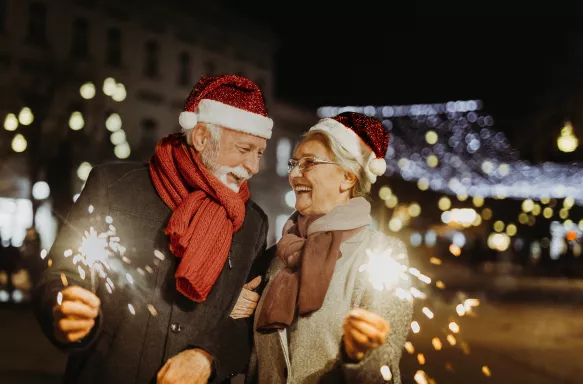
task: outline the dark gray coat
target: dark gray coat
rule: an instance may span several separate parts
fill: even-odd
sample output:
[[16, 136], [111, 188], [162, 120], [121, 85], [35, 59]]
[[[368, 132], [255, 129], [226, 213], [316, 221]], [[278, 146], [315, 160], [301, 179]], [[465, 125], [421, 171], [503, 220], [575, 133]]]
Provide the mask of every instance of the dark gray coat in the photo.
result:
[[[246, 206], [246, 214], [243, 226], [234, 236], [229, 258], [206, 300], [199, 305], [176, 292], [174, 275], [178, 260], [169, 252], [167, 236], [162, 232], [172, 212], [159, 197], [152, 184], [147, 166], [143, 164], [120, 163], [95, 167], [49, 254], [53, 266], [45, 271], [36, 291], [35, 302], [39, 323], [48, 337], [58, 346], [71, 352], [65, 376], [65, 383], [154, 383], [159, 370], [167, 360], [184, 350], [195, 347], [208, 351], [215, 359], [215, 370], [210, 382], [217, 383], [225, 381], [239, 372], [244, 372], [248, 363], [252, 340], [250, 319], [233, 319], [229, 317], [243, 285], [253, 277], [264, 273], [270, 260], [264, 260], [268, 223], [265, 213], [250, 199]], [[69, 283], [90, 289], [89, 276], [82, 280], [71, 259], [63, 256], [67, 249], [77, 250], [84, 230], [104, 224], [106, 216], [111, 216], [132, 267], [128, 268], [135, 280], [135, 285], [124, 287], [118, 284], [113, 294], [109, 294], [102, 279], [96, 292], [102, 303], [97, 325], [86, 339], [73, 345], [61, 345], [53, 338], [51, 309], [55, 304], [58, 291], [63, 288], [61, 273], [65, 274]], [[166, 256], [163, 261], [154, 262], [154, 250], [159, 250]], [[158, 314], [153, 317], [146, 305], [152, 303]], [[151, 273], [136, 274], [137, 267], [144, 271], [150, 268]], [[130, 302], [135, 309], [135, 316], [127, 309]], [[90, 215], [88, 208], [91, 204], [95, 209]]]

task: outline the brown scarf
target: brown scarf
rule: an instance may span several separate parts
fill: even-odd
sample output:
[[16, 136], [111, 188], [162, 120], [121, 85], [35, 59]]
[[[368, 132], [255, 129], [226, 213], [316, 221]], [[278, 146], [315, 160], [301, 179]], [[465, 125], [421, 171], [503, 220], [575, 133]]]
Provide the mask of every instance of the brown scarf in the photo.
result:
[[179, 134], [173, 134], [162, 139], [157, 145], [155, 153], [150, 162], [150, 174], [156, 190], [162, 199], [173, 212], [165, 230], [170, 239], [170, 249], [175, 256], [182, 259], [175, 274], [177, 290], [190, 299], [197, 302], [204, 301], [216, 281], [226, 262], [234, 233], [242, 226], [246, 211], [245, 204], [250, 195], [246, 181], [241, 187], [238, 193], [234, 192], [206, 169], [193, 149], [184, 142], [184, 138]]
[[282, 238], [277, 244], [276, 256], [286, 265], [274, 278], [266, 292], [257, 324], [257, 331], [267, 331], [289, 327], [294, 319], [296, 308], [300, 316], [306, 316], [321, 308], [334, 272], [336, 262], [340, 256], [340, 244], [371, 223], [370, 205], [362, 196], [350, 200], [346, 203], [336, 207], [326, 215], [312, 216], [302, 216], [296, 212], [285, 225]]

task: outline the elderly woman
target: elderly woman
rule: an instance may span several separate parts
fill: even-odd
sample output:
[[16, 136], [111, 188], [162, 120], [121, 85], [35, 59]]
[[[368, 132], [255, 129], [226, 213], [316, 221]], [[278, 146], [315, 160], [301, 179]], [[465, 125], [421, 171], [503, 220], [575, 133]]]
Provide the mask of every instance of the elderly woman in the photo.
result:
[[413, 305], [389, 291], [379, 292], [372, 287], [365, 273], [358, 268], [368, 262], [367, 250], [373, 250], [406, 264], [406, 250], [403, 243], [371, 228], [370, 204], [366, 199], [372, 184], [387, 169], [384, 159], [388, 146], [388, 133], [377, 120], [358, 113], [349, 112], [319, 121], [304, 137], [289, 163], [289, 181], [296, 194], [296, 210], [284, 227], [282, 239], [267, 252], [275, 252], [276, 257], [267, 275], [269, 281], [259, 302], [255, 318], [255, 349], [246, 382], [275, 383], [369, 383], [392, 381], [400, 384], [399, 360], [408, 332]]

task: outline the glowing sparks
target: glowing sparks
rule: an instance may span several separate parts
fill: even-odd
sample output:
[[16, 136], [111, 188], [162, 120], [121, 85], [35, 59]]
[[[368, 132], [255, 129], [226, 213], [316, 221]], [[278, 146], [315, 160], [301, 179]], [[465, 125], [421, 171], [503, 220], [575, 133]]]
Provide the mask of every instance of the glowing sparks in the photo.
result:
[[129, 283], [133, 285], [134, 283], [133, 277], [128, 273], [126, 273], [126, 278]]
[[472, 309], [470, 308], [476, 307], [480, 305], [480, 301], [477, 299], [466, 299], [464, 302], [464, 306], [467, 312], [468, 312]]
[[63, 297], [62, 292], [58, 292], [57, 297], [57, 303], [58, 305], [62, 305]]
[[136, 312], [132, 304], [128, 304], [128, 308], [131, 314], [134, 315], [135, 315]]
[[426, 363], [426, 359], [423, 353], [419, 353], [417, 356], [418, 363], [421, 365], [425, 365]]
[[94, 211], [94, 206], [92, 205], [91, 204], [88, 208], [88, 211], [91, 215]]
[[436, 257], [431, 257], [429, 261], [431, 262], [429, 263], [436, 265], [440, 265], [442, 264], [442, 260]]
[[63, 273], [61, 273], [60, 276], [63, 286], [66, 287], [68, 286], [68, 280], [65, 274]]
[[438, 338], [436, 337], [432, 339], [432, 344], [434, 348], [436, 351], [440, 351], [441, 350], [443, 346], [441, 340]]
[[407, 341], [404, 346], [408, 353], [410, 354], [414, 354], [415, 350], [413, 344], [411, 342]]
[[417, 321], [413, 321], [411, 324], [411, 328], [414, 333], [419, 333], [420, 331], [420, 326], [418, 322]]
[[147, 307], [152, 316], [157, 316], [158, 314], [157, 310], [155, 308], [152, 304], [148, 304]]
[[[375, 252], [370, 249], [365, 250], [369, 259], [367, 263], [360, 266], [360, 272], [367, 272], [369, 281], [374, 288], [379, 291], [388, 290], [392, 290], [396, 288], [400, 280], [407, 280], [406, 270], [406, 266], [396, 261], [392, 256], [393, 248], [387, 248], [380, 252]], [[404, 258], [404, 255], [398, 255], [397, 257]]]
[[456, 307], [456, 312], [457, 312], [459, 316], [463, 316], [466, 312], [466, 307], [462, 304], [458, 304]]
[[424, 371], [420, 370], [419, 370], [415, 373], [414, 378], [414, 379], [417, 384], [427, 384], [429, 383], [427, 374]]
[[441, 281], [436, 281], [436, 287], [440, 289], [445, 289], [445, 284]]
[[156, 258], [162, 261], [166, 260], [165, 259], [165, 257], [163, 253], [158, 250], [154, 250], [154, 254]]
[[43, 259], [44, 260], [48, 254], [47, 250], [45, 249], [43, 249], [40, 254], [41, 259]]
[[91, 266], [107, 258], [108, 254], [107, 248], [108, 248], [107, 233], [98, 233], [92, 226], [85, 234], [82, 240], [82, 244], [78, 251], [83, 258], [83, 261], [85, 265]]
[[53, 259], [49, 258], [47, 264], [48, 268], [52, 267], [52, 260]]
[[433, 319], [434, 318], [434, 314], [433, 313], [429, 308], [425, 307], [422, 310], [422, 311], [429, 319]]
[[458, 325], [454, 322], [453, 321], [449, 323], [449, 329], [454, 333], [459, 333], [460, 329]]
[[457, 341], [454, 335], [450, 334], [447, 335], [447, 340], [450, 344], [451, 346], [455, 346], [457, 343]]
[[482, 372], [485, 376], [489, 377], [491, 376], [491, 372], [488, 366], [484, 365], [483, 367], [482, 365]]
[[385, 365], [381, 367], [380, 371], [384, 381], [391, 381], [392, 379], [392, 374], [390, 369], [391, 368], [386, 365]]

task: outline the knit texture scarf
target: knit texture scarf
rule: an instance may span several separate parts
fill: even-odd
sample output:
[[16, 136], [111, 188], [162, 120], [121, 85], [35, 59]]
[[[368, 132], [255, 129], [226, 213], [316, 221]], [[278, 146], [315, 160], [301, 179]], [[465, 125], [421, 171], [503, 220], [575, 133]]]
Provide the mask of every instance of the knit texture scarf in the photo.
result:
[[370, 214], [371, 205], [363, 197], [350, 199], [347, 203], [336, 207], [326, 215], [312, 216], [304, 216], [296, 212], [284, 226], [283, 235], [276, 247], [276, 257], [282, 261], [285, 267], [278, 272], [264, 294], [265, 298], [257, 321], [257, 330], [262, 332], [290, 327], [296, 313], [300, 316], [306, 316], [322, 307], [327, 292], [334, 273], [336, 263], [341, 254], [339, 245], [372, 222]]
[[150, 175], [155, 188], [161, 198], [173, 212], [165, 229], [165, 234], [169, 235], [171, 252], [181, 260], [175, 274], [177, 290], [185, 296], [196, 302], [204, 301], [215, 283], [226, 262], [231, 245], [233, 233], [237, 232], [242, 226], [246, 212], [245, 205], [250, 196], [247, 181], [242, 185], [238, 193], [234, 192], [210, 172], [206, 168], [199, 159], [193, 148], [185, 143], [182, 134], [172, 134], [162, 139], [157, 145], [149, 164]]

